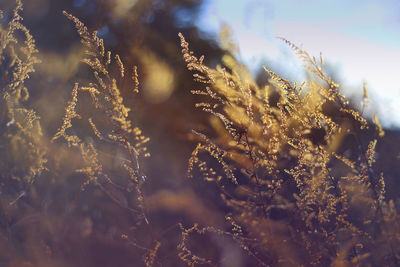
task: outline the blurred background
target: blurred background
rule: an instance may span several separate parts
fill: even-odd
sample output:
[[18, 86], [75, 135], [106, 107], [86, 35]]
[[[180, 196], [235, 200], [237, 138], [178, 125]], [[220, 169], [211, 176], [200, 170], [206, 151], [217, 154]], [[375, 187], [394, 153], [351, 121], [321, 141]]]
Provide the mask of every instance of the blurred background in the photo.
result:
[[[138, 96], [131, 94], [131, 83], [120, 89], [126, 105], [132, 109], [130, 119], [150, 137], [149, 148], [152, 157], [143, 163], [148, 179], [144, 187], [155, 233], [162, 241], [159, 259], [166, 266], [185, 266], [177, 257], [175, 249], [180, 239], [177, 221], [189, 226], [195, 223], [224, 227], [224, 210], [215, 187], [197, 180], [188, 180], [186, 176], [187, 162], [196, 142], [190, 134], [192, 128], [202, 132], [211, 132], [208, 115], [193, 107], [197, 100], [189, 91], [202, 86], [195, 83], [182, 58], [178, 33], [182, 32], [197, 56], [205, 55], [205, 64], [215, 68], [225, 53], [231, 53], [248, 66], [260, 84], [265, 83], [268, 78], [262, 68], [263, 64], [287, 79], [301, 81], [306, 78], [300, 62], [289, 48], [275, 37], [281, 36], [298, 45], [317, 57], [321, 51], [326, 61], [327, 70], [340, 85], [355, 106], [359, 106], [363, 95], [362, 84], [366, 80], [372, 102], [366, 112], [367, 116], [378, 115], [386, 129], [386, 136], [378, 145], [378, 167], [390, 182], [389, 195], [397, 200], [399, 194], [397, 178], [400, 173], [398, 163], [400, 116], [400, 89], [397, 80], [400, 58], [400, 5], [398, 1], [330, 1], [303, 0], [299, 1], [238, 0], [234, 1], [215, 0], [25, 0], [23, 14], [24, 22], [35, 39], [41, 61], [27, 83], [31, 96], [27, 104], [40, 114], [44, 138], [51, 139], [61, 124], [65, 108], [75, 82], [90, 83], [92, 75], [80, 61], [84, 53], [74, 26], [61, 13], [65, 10], [77, 17], [91, 30], [97, 30], [107, 49], [119, 54], [126, 67], [138, 66], [140, 92]], [[49, 164], [53, 170], [38, 177], [33, 186], [21, 186], [11, 189], [7, 199], [2, 198], [2, 211], [0, 245], [0, 266], [142, 266], [142, 255], [132, 240], [141, 240], [144, 246], [153, 247], [144, 226], [124, 209], [115, 205], [93, 186], [81, 193], [80, 186], [85, 177], [75, 172], [80, 162], [77, 151], [71, 151], [61, 144], [49, 144]], [[213, 242], [211, 247], [197, 246], [195, 250], [213, 257], [223, 266], [253, 266], [253, 262], [240, 252], [240, 248], [231, 241], [215, 236], [203, 237]], [[15, 5], [14, 0], [0, 0], [0, 7], [4, 12], [2, 23], [7, 22]], [[117, 198], [129, 202], [129, 196], [120, 192], [110, 192]], [[120, 238], [123, 233], [133, 238], [128, 241]], [[232, 38], [230, 45], [220, 39]]]
[[400, 86], [396, 81], [396, 75], [399, 71], [400, 51], [400, 34], [399, 30], [400, 22], [400, 3], [394, 0], [382, 1], [375, 0], [361, 1], [336, 1], [332, 0], [320, 1], [308, 0], [300, 1], [286, 0], [280, 1], [258, 0], [239, 0], [233, 5], [227, 0], [210, 1], [204, 2], [202, 15], [196, 25], [204, 31], [210, 32], [215, 34], [219, 32], [221, 25], [227, 24], [232, 28], [234, 39], [238, 46], [238, 57], [254, 71], [259, 70], [259, 66], [263, 64], [270, 66], [291, 80], [304, 81], [304, 71], [291, 50], [280, 40], [275, 37], [282, 37], [303, 48], [312, 55], [317, 56], [321, 53], [330, 69], [340, 81], [346, 94], [358, 99], [362, 94], [362, 83], [366, 81], [372, 101], [368, 114], [377, 113], [385, 127], [400, 128], [400, 119], [398, 115], [400, 111]]

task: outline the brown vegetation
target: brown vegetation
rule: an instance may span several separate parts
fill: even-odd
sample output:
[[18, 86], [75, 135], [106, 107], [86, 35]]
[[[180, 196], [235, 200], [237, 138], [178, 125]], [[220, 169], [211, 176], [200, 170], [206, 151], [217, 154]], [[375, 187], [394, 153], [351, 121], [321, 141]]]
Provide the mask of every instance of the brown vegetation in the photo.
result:
[[[340, 91], [340, 86], [325, 74], [323, 59], [313, 57], [287, 40], [283, 39], [303, 61], [311, 78], [299, 85], [283, 78], [266, 67], [267, 84], [261, 85], [255, 82], [249, 71], [228, 52], [222, 58], [222, 64], [212, 68], [204, 64], [205, 56], [195, 57], [183, 35], [179, 34], [183, 57], [196, 82], [202, 84], [202, 88], [190, 91], [198, 100], [195, 106], [209, 114], [208, 124], [193, 130], [188, 139], [199, 142], [188, 159], [187, 181], [167, 176], [153, 180], [147, 173], [160, 166], [143, 159], [151, 157], [147, 147], [152, 141], [142, 133], [136, 104], [140, 102], [139, 69], [124, 65], [124, 57], [106, 49], [105, 41], [87, 27], [76, 17], [64, 11], [64, 15], [74, 24], [84, 49], [82, 62], [88, 68], [77, 74], [61, 125], [51, 139], [42, 133], [40, 118], [28, 102], [30, 89], [25, 84], [38, 61], [35, 42], [29, 31], [22, 23], [22, 2], [18, 0], [7, 24], [2, 24], [0, 30], [0, 95], [0, 180], [0, 250], [10, 252], [0, 254], [0, 266], [177, 266], [181, 265], [244, 266], [398, 266], [400, 261], [400, 219], [393, 196], [387, 197], [385, 176], [377, 167], [376, 149], [385, 133], [376, 116], [371, 123], [354, 108]], [[158, 77], [157, 70], [169, 68], [165, 62], [147, 70], [156, 72], [146, 76], [147, 86], [158, 86], [149, 81]], [[170, 87], [180, 79], [169, 69], [167, 75]], [[180, 187], [164, 186], [169, 178], [185, 184]], [[168, 166], [175, 155], [171, 153], [161, 158]], [[369, 101], [365, 85], [362, 111]], [[147, 50], [140, 58], [158, 58]], [[64, 198], [61, 205], [52, 205]], [[226, 49], [236, 49], [231, 43]], [[139, 101], [133, 102], [132, 93]], [[117, 259], [122, 255], [126, 261]]]

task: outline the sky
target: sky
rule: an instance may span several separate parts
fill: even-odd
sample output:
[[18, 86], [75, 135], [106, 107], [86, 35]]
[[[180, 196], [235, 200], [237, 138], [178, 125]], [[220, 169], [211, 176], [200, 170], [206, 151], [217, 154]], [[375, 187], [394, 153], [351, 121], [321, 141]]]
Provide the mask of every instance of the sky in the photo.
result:
[[400, 84], [398, 80], [400, 72], [400, 1], [396, 0], [239, 0], [206, 0], [198, 25], [201, 29], [217, 34], [222, 25], [227, 24], [232, 28], [235, 40], [240, 50], [239, 58], [255, 73], [262, 65], [266, 65], [278, 73], [283, 73], [287, 78], [302, 81], [304, 73], [300, 63], [292, 51], [280, 40], [275, 37], [283, 37], [299, 46], [311, 54], [317, 56], [321, 53], [329, 66], [334, 70], [346, 95], [362, 96], [362, 83], [366, 81], [372, 103], [366, 115], [377, 114], [383, 125], [389, 127], [400, 128]]

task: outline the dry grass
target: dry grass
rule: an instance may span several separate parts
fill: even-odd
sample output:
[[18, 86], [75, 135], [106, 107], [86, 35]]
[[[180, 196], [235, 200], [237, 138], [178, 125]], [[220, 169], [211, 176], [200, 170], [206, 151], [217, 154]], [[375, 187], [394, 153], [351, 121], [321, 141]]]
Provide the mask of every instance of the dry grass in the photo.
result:
[[[195, 105], [211, 115], [210, 122], [215, 129], [216, 137], [211, 139], [204, 134], [193, 131], [199, 142], [189, 161], [188, 177], [201, 176], [208, 182], [214, 182], [220, 190], [222, 200], [230, 212], [226, 214], [233, 226], [230, 232], [234, 234], [233, 239], [262, 265], [290, 266], [294, 265], [343, 266], [350, 264], [365, 265], [383, 263], [394, 266], [399, 262], [399, 239], [387, 236], [388, 229], [395, 229], [390, 221], [399, 216], [395, 212], [393, 201], [385, 201], [385, 177], [374, 169], [376, 139], [371, 140], [367, 146], [361, 142], [360, 134], [371, 126], [360, 113], [352, 108], [339, 90], [340, 86], [325, 75], [323, 68], [323, 58], [317, 59], [288, 41], [282, 38], [302, 59], [311, 79], [299, 85], [292, 83], [265, 67], [270, 83], [260, 88], [253, 80], [246, 68], [228, 54], [223, 59], [223, 66], [212, 69], [203, 64], [204, 57], [197, 58], [189, 49], [188, 43], [180, 33], [183, 56], [195, 80], [204, 84], [204, 89], [191, 91], [203, 101]], [[357, 144], [350, 153], [351, 157], [341, 154], [340, 143], [344, 138], [352, 138]], [[384, 133], [375, 116], [376, 138], [382, 137]], [[389, 240], [384, 244], [388, 249], [384, 252], [375, 248], [383, 245], [382, 240]], [[368, 103], [367, 92], [364, 86], [364, 104]], [[272, 103], [273, 95], [278, 95], [278, 102]]]
[[[63, 229], [63, 217], [45, 215], [52, 219], [43, 224], [40, 213], [20, 219], [18, 201], [29, 194], [32, 207], [44, 205], [35, 185], [52, 176], [45, 190], [57, 192], [56, 183], [61, 171], [84, 177], [76, 196], [65, 209], [64, 215], [77, 206], [77, 199], [85, 194], [86, 209], [103, 194], [114, 205], [102, 212], [103, 220], [118, 221], [113, 214], [124, 214], [129, 226], [109, 234], [115, 236], [143, 261], [131, 263], [152, 266], [174, 264], [220, 266], [222, 253], [213, 247], [228, 246], [240, 250], [249, 265], [270, 266], [399, 266], [400, 256], [400, 218], [392, 199], [386, 199], [385, 177], [376, 167], [376, 148], [385, 133], [376, 116], [371, 123], [353, 107], [341, 92], [339, 85], [325, 74], [323, 59], [313, 57], [287, 40], [283, 39], [303, 61], [310, 79], [301, 84], [292, 83], [267, 68], [268, 83], [262, 86], [256, 83], [248, 70], [228, 52], [222, 59], [223, 65], [212, 69], [204, 64], [204, 56], [195, 57], [183, 35], [179, 34], [184, 59], [195, 80], [201, 84], [201, 88], [191, 91], [199, 101], [195, 106], [209, 114], [210, 132], [203, 133], [194, 128], [190, 137], [198, 142], [188, 161], [188, 176], [193, 189], [175, 190], [166, 187], [151, 195], [146, 194], [145, 186], [148, 182], [143, 160], [150, 156], [146, 146], [149, 140], [135, 121], [134, 107], [128, 105], [122, 95], [139, 93], [138, 68], [125, 66], [123, 57], [108, 51], [96, 31], [91, 31], [76, 17], [64, 11], [65, 16], [74, 24], [85, 51], [82, 61], [92, 76], [73, 81], [74, 85], [61, 125], [51, 140], [42, 135], [39, 117], [27, 103], [30, 90], [24, 84], [38, 62], [35, 42], [28, 29], [22, 23], [22, 2], [18, 0], [8, 23], [0, 26], [1, 97], [0, 108], [0, 167], [1, 187], [0, 212], [6, 215], [0, 221], [0, 246], [13, 241], [12, 227], [23, 227], [25, 222], [31, 233], [37, 230], [33, 224], [51, 229], [30, 258], [46, 258], [31, 264], [50, 266], [64, 262], [53, 251], [58, 237], [73, 232], [83, 240], [92, 234], [93, 224], [103, 225], [81, 214], [81, 221], [61, 234], [56, 229]], [[197, 197], [206, 193], [195, 186], [199, 177], [210, 183], [219, 195], [212, 210]], [[363, 110], [369, 102], [367, 88], [363, 87]], [[175, 219], [165, 228], [160, 215]], [[343, 150], [343, 140], [351, 140], [355, 145]], [[23, 247], [34, 247], [35, 234]], [[61, 161], [63, 157], [74, 157], [74, 163]], [[236, 46], [229, 41], [224, 48], [235, 50]], [[229, 39], [229, 32], [225, 27], [222, 37]], [[19, 260], [10, 259], [7, 264], [18, 264]], [[47, 146], [57, 146], [58, 150], [48, 150]], [[364, 140], [373, 131], [372, 140]], [[123, 212], [114, 213], [115, 206]]]

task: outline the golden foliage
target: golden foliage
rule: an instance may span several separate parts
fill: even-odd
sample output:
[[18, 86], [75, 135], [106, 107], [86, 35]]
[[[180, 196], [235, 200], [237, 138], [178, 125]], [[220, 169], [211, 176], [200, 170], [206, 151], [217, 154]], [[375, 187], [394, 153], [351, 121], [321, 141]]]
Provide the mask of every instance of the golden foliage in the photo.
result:
[[[368, 122], [362, 115], [350, 106], [344, 95], [339, 92], [339, 85], [324, 73], [322, 55], [318, 60], [290, 42], [282, 38], [302, 59], [312, 78], [298, 86], [265, 67], [270, 79], [266, 86], [260, 87], [253, 81], [248, 71], [231, 56], [225, 56], [222, 60], [223, 65], [212, 69], [203, 64], [204, 56], [197, 58], [189, 48], [188, 42], [179, 33], [183, 57], [195, 80], [206, 85], [204, 89], [191, 91], [203, 99], [195, 106], [209, 113], [212, 117], [211, 122], [218, 137], [215, 142], [203, 134], [193, 131], [200, 141], [189, 159], [188, 176], [193, 177], [198, 173], [207, 181], [215, 182], [221, 192], [222, 200], [232, 212], [231, 220], [247, 235], [239, 241], [244, 247], [252, 248], [246, 251], [264, 265], [290, 264], [323, 266], [331, 264], [338, 266], [351, 263], [364, 264], [373, 258], [379, 262], [382, 255], [368, 249], [378, 244], [373, 238], [384, 233], [387, 226], [382, 224], [385, 188], [383, 174], [378, 178], [372, 169], [375, 159], [375, 147], [378, 140], [372, 140], [359, 158], [347, 158], [339, 149], [338, 140], [354, 135], [360, 148], [364, 149], [358, 131], [368, 129]], [[191, 266], [198, 263], [209, 263], [204, 259], [193, 257], [192, 251], [184, 250], [182, 260]], [[293, 246], [293, 252], [275, 249], [282, 238], [286, 241], [285, 247]], [[389, 255], [391, 263], [397, 262], [399, 247]], [[375, 117], [374, 121], [379, 136], [383, 137], [383, 130]], [[183, 241], [188, 233], [194, 231], [202, 232], [195, 226], [184, 232]], [[363, 211], [362, 217], [355, 220], [351, 214]], [[280, 95], [277, 103], [271, 103], [272, 94]], [[211, 159], [215, 159], [220, 168], [210, 167]], [[375, 231], [365, 225], [372, 221], [375, 225]], [[223, 186], [230, 181], [236, 190]], [[369, 98], [364, 85], [364, 99]], [[332, 256], [332, 251], [339, 251], [336, 258]], [[210, 155], [210, 160], [205, 158], [204, 153]], [[326, 106], [334, 110], [328, 112]], [[276, 230], [278, 224], [281, 230]]]
[[37, 176], [45, 169], [46, 159], [46, 149], [43, 143], [39, 116], [25, 104], [29, 97], [29, 92], [25, 85], [25, 81], [34, 70], [34, 65], [40, 62], [36, 56], [37, 52], [35, 41], [29, 31], [22, 23], [23, 18], [19, 15], [22, 10], [22, 4], [20, 0], [17, 0], [12, 16], [7, 25], [0, 25], [0, 58], [1, 68], [0, 109], [1, 115], [0, 119], [1, 157], [0, 169], [2, 177], [16, 180], [22, 182], [32, 183]]
[[[91, 31], [76, 17], [64, 11], [64, 15], [74, 24], [85, 50], [83, 61], [93, 75], [91, 82], [75, 82], [61, 125], [50, 141], [64, 140], [66, 152], [79, 155], [80, 165], [73, 170], [84, 178], [81, 187], [82, 192], [93, 184], [97, 192], [107, 197], [134, 218], [135, 224], [126, 228], [145, 232], [138, 235], [119, 233], [120, 238], [141, 252], [143, 263], [147, 266], [161, 265], [172, 254], [189, 266], [204, 264], [215, 266], [221, 264], [212, 252], [203, 256], [194, 244], [198, 237], [216, 243], [226, 238], [250, 257], [252, 265], [267, 266], [358, 266], [384, 264], [388, 266], [398, 266], [400, 257], [400, 218], [394, 202], [386, 196], [387, 187], [384, 174], [376, 170], [378, 138], [365, 143], [361, 135], [368, 129], [383, 138], [385, 132], [375, 115], [372, 120], [374, 128], [362, 114], [369, 101], [367, 89], [364, 83], [362, 112], [355, 110], [340, 90], [340, 86], [325, 74], [322, 55], [317, 59], [287, 40], [282, 38], [302, 59], [311, 78], [301, 84], [292, 83], [265, 66], [268, 83], [262, 86], [255, 82], [246, 67], [229, 54], [222, 56], [222, 64], [213, 69], [204, 64], [204, 56], [195, 57], [183, 35], [179, 34], [184, 59], [195, 80], [204, 87], [190, 92], [200, 99], [194, 106], [208, 113], [214, 136], [192, 129], [192, 135], [199, 142], [189, 157], [187, 176], [193, 179], [200, 176], [218, 190], [221, 203], [215, 203], [215, 209], [209, 209], [200, 199], [201, 192], [190, 190], [162, 189], [147, 198], [144, 189], [147, 179], [142, 164], [144, 158], [150, 156], [146, 146], [149, 140], [131, 118], [131, 110], [124, 99], [126, 93], [139, 93], [138, 69], [124, 66], [123, 57], [106, 50], [103, 39], [99, 38], [96, 31]], [[26, 194], [24, 183], [30, 184], [46, 169], [47, 159], [46, 139], [42, 132], [39, 115], [28, 106], [29, 91], [25, 84], [38, 61], [34, 38], [22, 23], [20, 0], [16, 0], [17, 4], [10, 18], [0, 25], [0, 158], [0, 174], [2, 183], [16, 182], [18, 188], [11, 188], [18, 194], [1, 198], [1, 212], [7, 213]], [[146, 73], [143, 85], [159, 95], [158, 102], [163, 101], [171, 95], [176, 78], [170, 66], [161, 61], [150, 50], [140, 56]], [[151, 219], [156, 211], [182, 214], [193, 226], [187, 228], [181, 219], [176, 219], [173, 226], [162, 232]], [[177, 230], [180, 236], [172, 251], [165, 251], [163, 236]], [[237, 52], [228, 27], [224, 27], [221, 34], [223, 48]], [[85, 238], [92, 230], [92, 220], [87, 220], [89, 225], [83, 230]], [[342, 145], [343, 139], [356, 144], [346, 149]], [[19, 224], [17, 220], [13, 226], [6, 229], [8, 234]], [[44, 243], [48, 256], [52, 253], [50, 246]], [[57, 176], [57, 171], [49, 170], [50, 176]], [[29, 197], [38, 193], [32, 190]]]
[[379, 136], [379, 137], [383, 138], [381, 137], [384, 137], [385, 133], [382, 127], [382, 126], [379, 121], [378, 117], [375, 114], [373, 117], [373, 121], [374, 123]]
[[[79, 147], [85, 166], [76, 171], [86, 174], [88, 180], [82, 184], [82, 190], [90, 183], [97, 185], [112, 200], [123, 207], [142, 216], [145, 222], [148, 223], [142, 190], [142, 186], [146, 179], [140, 167], [140, 158], [150, 156], [145, 145], [150, 139], [144, 136], [138, 127], [133, 127], [129, 115], [130, 109], [124, 105], [117, 80], [110, 69], [112, 63], [110, 51], [105, 51], [103, 40], [97, 36], [96, 31], [90, 32], [80, 20], [64, 11], [64, 15], [74, 23], [83, 45], [86, 49], [85, 53], [87, 57], [81, 60], [93, 71], [95, 80], [86, 86], [80, 86], [76, 82], [72, 92], [72, 98], [67, 105], [62, 125], [52, 139], [53, 142], [61, 137], [65, 139], [69, 146]], [[92, 99], [93, 108], [104, 116], [96, 118], [102, 128], [97, 127], [94, 120], [91, 116], [87, 120], [95, 139], [90, 139], [67, 133], [73, 129], [73, 120], [82, 120], [86, 114], [78, 114], [77, 108], [80, 92], [88, 92]], [[125, 170], [128, 180], [118, 184], [103, 166], [108, 161], [100, 154], [105, 153], [98, 149], [105, 148], [109, 143], [123, 150], [126, 157], [120, 159], [121, 165]], [[106, 190], [106, 185], [111, 186], [118, 190], [129, 192], [133, 189], [128, 184], [133, 184], [136, 191], [138, 209], [126, 206]], [[119, 82], [125, 77], [124, 66], [119, 55], [115, 55], [115, 63], [119, 71]], [[134, 91], [138, 91], [138, 81], [136, 68], [134, 68], [132, 75], [134, 83]]]

